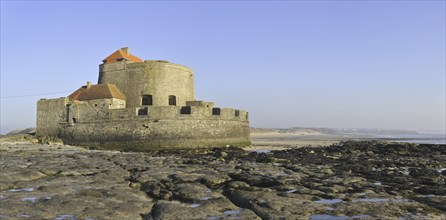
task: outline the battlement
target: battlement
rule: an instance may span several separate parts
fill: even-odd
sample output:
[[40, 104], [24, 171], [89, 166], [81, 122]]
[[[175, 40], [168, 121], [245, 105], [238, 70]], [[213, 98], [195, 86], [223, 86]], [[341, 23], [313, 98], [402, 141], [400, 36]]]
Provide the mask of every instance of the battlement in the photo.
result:
[[[159, 119], [200, 119], [223, 120], [227, 120], [248, 121], [248, 114], [246, 111], [226, 108], [209, 108], [194, 106], [168, 106], [164, 107], [145, 107], [135, 108], [136, 112], [136, 117], [140, 118]], [[120, 111], [118, 109], [111, 111]]]
[[[53, 125], [62, 124], [69, 124], [74, 125], [78, 123], [106, 121], [126, 120], [133, 119], [162, 120], [166, 119], [171, 120], [198, 119], [219, 120], [248, 121], [248, 111], [226, 108], [194, 106], [151, 106], [127, 108], [118, 108], [112, 103], [117, 102], [114, 98], [110, 99], [83, 101], [70, 101], [66, 98], [60, 98], [58, 99], [43, 99], [38, 101], [39, 125], [43, 125], [51, 121]], [[56, 115], [58, 120], [54, 120]], [[42, 114], [46, 112], [51, 114]]]

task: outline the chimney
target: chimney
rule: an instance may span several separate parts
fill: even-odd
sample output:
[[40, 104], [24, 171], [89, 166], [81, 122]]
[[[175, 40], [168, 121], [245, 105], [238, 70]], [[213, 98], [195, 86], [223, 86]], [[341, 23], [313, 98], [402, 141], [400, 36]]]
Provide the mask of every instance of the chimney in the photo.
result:
[[123, 51], [128, 55], [129, 55], [129, 48], [128, 47], [124, 47], [120, 49]]
[[90, 81], [87, 81], [87, 88], [88, 90], [91, 86], [92, 85]]

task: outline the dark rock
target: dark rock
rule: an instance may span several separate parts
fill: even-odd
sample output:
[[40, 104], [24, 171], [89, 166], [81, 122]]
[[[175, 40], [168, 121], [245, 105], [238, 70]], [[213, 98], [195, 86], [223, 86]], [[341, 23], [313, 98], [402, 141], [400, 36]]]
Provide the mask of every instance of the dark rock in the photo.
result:
[[205, 185], [210, 188], [216, 188], [223, 185], [225, 183], [231, 179], [228, 175], [224, 174], [208, 174], [201, 178], [200, 179], [199, 181]]
[[238, 189], [250, 191], [253, 190], [253, 187], [252, 187], [248, 184], [244, 182], [240, 181], [233, 181], [229, 182], [226, 186], [228, 188], [234, 189]]
[[98, 197], [100, 198], [104, 197], [104, 193], [98, 190], [90, 189], [84, 189], [86, 190], [81, 190], [79, 193], [79, 195], [84, 196]]
[[8, 218], [18, 218], [22, 214], [33, 214], [30, 218], [39, 219], [54, 218], [61, 213], [71, 213], [78, 219], [101, 219], [111, 217], [118, 219], [172, 219], [286, 219], [308, 219], [318, 214], [329, 214], [335, 216], [368, 216], [372, 219], [418, 218], [423, 219], [445, 219], [446, 174], [437, 170], [445, 167], [446, 145], [422, 145], [390, 143], [372, 141], [358, 142], [350, 141], [328, 147], [303, 147], [265, 153], [249, 153], [237, 148], [220, 148], [139, 153], [126, 153], [107, 151], [90, 151], [67, 145], [54, 146], [42, 144], [9, 144], [2, 142], [0, 146], [0, 191], [0, 213]]
[[173, 191], [173, 198], [180, 201], [188, 203], [198, 202], [202, 198], [206, 196], [208, 189], [207, 187], [201, 184], [197, 183], [182, 183], [175, 186], [172, 191]]
[[263, 187], [272, 187], [279, 186], [282, 184], [277, 179], [270, 177], [258, 174], [254, 174], [242, 173], [240, 174], [236, 173], [231, 173], [233, 174], [229, 174], [229, 175], [232, 179], [245, 182], [252, 186]]

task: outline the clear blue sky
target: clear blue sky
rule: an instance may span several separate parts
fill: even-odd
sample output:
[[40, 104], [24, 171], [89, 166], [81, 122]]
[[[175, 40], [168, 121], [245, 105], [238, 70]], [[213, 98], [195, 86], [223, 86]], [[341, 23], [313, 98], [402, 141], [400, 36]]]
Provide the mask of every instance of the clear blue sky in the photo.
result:
[[[445, 132], [445, 1], [282, 1], [207, 2], [201, 1], [184, 2], [104, 1], [57, 2], [51, 1], [1, 1], [1, 96], [4, 97], [74, 91], [88, 81], [97, 82], [100, 61], [121, 46], [128, 46], [133, 54], [144, 59], [162, 59], [192, 67], [195, 72], [196, 99], [215, 101], [218, 106], [245, 109], [250, 112], [251, 127], [283, 127], [388, 128]], [[1, 99], [1, 134], [15, 129], [35, 126], [36, 103], [38, 99], [66, 96], [72, 92], [60, 94]]]

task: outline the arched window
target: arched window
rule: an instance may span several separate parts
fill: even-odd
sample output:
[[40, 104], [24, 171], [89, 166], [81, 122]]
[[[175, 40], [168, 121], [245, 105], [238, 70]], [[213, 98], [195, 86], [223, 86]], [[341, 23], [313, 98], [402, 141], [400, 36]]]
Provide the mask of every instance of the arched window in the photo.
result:
[[176, 96], [172, 95], [170, 95], [169, 98], [169, 105], [174, 106], [176, 106]]

